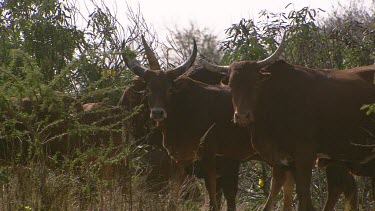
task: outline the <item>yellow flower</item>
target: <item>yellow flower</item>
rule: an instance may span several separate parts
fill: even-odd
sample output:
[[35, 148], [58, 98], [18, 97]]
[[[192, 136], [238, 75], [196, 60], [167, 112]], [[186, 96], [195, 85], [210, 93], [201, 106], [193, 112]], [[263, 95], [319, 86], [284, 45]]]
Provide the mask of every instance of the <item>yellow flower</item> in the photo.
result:
[[116, 70], [110, 69], [110, 76], [113, 77], [114, 77], [116, 72], [114, 71]]
[[264, 186], [264, 182], [263, 179], [259, 178], [258, 183], [259, 186], [262, 187]]

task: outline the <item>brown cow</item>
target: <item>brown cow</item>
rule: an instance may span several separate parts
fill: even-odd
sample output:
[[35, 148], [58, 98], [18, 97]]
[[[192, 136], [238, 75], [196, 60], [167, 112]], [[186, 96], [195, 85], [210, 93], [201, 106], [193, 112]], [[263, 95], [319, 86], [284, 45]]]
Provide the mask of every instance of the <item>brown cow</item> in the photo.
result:
[[[133, 135], [138, 144], [147, 144], [153, 146], [160, 154], [159, 160], [167, 160], [163, 157], [165, 156], [169, 157], [162, 145], [162, 135], [160, 130], [152, 129], [152, 126], [148, 123], [151, 121], [148, 116], [150, 112], [146, 103], [148, 102], [143, 102], [146, 96], [144, 92], [146, 83], [138, 77], [133, 78], [133, 85], [126, 88], [120, 101], [119, 105], [126, 107], [130, 110], [133, 108], [143, 104], [142, 108], [135, 116], [131, 118], [131, 122], [130, 126]], [[230, 208], [235, 201], [238, 181], [239, 161], [230, 159], [220, 156], [217, 159], [217, 187], [218, 193], [223, 193]], [[204, 69], [200, 66], [193, 66], [184, 75], [191, 78], [211, 84], [219, 84], [223, 79], [228, 77], [224, 74], [220, 74]], [[187, 167], [188, 174], [192, 173], [199, 178], [206, 179], [205, 172], [201, 170], [200, 165], [193, 164], [195, 165]], [[159, 172], [162, 178], [165, 178], [164, 183], [172, 178], [171, 172], [176, 172], [172, 169], [176, 168], [175, 162], [171, 163], [169, 161], [169, 171], [165, 173]], [[150, 164], [157, 170], [159, 165], [167, 166], [168, 164], [159, 162], [161, 163]], [[218, 194], [217, 200], [220, 202], [222, 197]], [[151, 174], [154, 170], [151, 167]]]
[[[305, 68], [300, 66], [288, 64], [284, 61], [276, 61], [284, 47], [282, 43], [279, 48], [271, 57], [259, 62], [249, 61], [235, 62], [228, 66], [219, 68], [230, 73], [230, 84], [234, 108], [234, 122], [243, 126], [249, 126], [254, 129], [252, 139], [253, 145], [263, 158], [273, 165], [286, 165], [296, 167], [294, 172], [299, 202], [299, 210], [314, 210], [311, 200], [310, 190], [311, 170], [315, 157], [319, 154], [327, 155], [336, 160], [344, 160], [356, 163], [366, 163], [374, 151], [372, 147], [353, 145], [353, 143], [367, 144], [373, 142], [371, 135], [374, 129], [370, 117], [360, 110], [361, 106], [375, 102], [375, 87], [355, 73], [348, 71], [331, 71]], [[361, 67], [361, 69], [370, 69], [374, 70], [375, 66]]]
[[[344, 194], [346, 207], [347, 210], [351, 209], [356, 210], [358, 207], [357, 197], [358, 191], [356, 187], [355, 180], [352, 174], [359, 176], [364, 176], [371, 177], [372, 182], [375, 178], [371, 176], [372, 172], [371, 167], [372, 163], [361, 166], [348, 163], [335, 161], [331, 159], [318, 159], [319, 161], [324, 160], [323, 164], [321, 166], [327, 167], [327, 172], [328, 194], [327, 200], [324, 209], [325, 211], [329, 211], [333, 210], [341, 194]], [[370, 84], [374, 83], [375, 66], [371, 66], [369, 67], [357, 67], [346, 71], [346, 72], [354, 74], [358, 76]], [[207, 62], [203, 60], [200, 60], [203, 65], [211, 71], [220, 72], [224, 74], [228, 72], [229, 66], [222, 66], [212, 65]], [[329, 72], [331, 73], [338, 70], [324, 69], [325, 72]], [[336, 178], [342, 178], [338, 182]], [[375, 187], [374, 190], [375, 193]]]
[[[196, 46], [194, 46], [193, 54], [188, 61], [183, 64], [185, 70], [173, 70], [164, 71], [147, 69], [127, 60], [125, 54], [123, 57], [128, 67], [136, 74], [145, 80], [149, 91], [148, 96], [148, 100], [151, 112], [150, 116], [159, 124], [163, 131], [163, 144], [172, 158], [181, 163], [191, 163], [197, 159], [197, 153], [202, 155], [200, 160], [201, 166], [207, 174], [206, 185], [209, 193], [211, 208], [217, 210], [217, 205], [215, 197], [216, 193], [216, 178], [215, 156], [220, 155], [240, 161], [249, 158], [255, 159], [256, 155], [248, 138], [248, 134], [247, 130], [235, 127], [231, 122], [231, 114], [233, 110], [230, 93], [227, 87], [219, 85], [209, 85], [185, 77], [177, 78], [192, 65], [196, 54]], [[272, 199], [278, 195], [274, 193], [268, 202], [273, 205]], [[205, 152], [201, 154], [198, 149], [200, 145], [206, 145], [201, 149]], [[205, 140], [201, 144], [201, 137], [205, 135]], [[235, 209], [235, 202], [232, 206], [227, 209]], [[232, 139], [232, 144], [227, 141]], [[291, 202], [286, 204], [290, 205], [291, 210]], [[214, 100], [219, 100], [218, 104]], [[208, 128], [212, 128], [207, 133]]]
[[[226, 199], [229, 208], [235, 205], [235, 200], [237, 189], [239, 165], [239, 161], [226, 158], [221, 156], [217, 158], [217, 187], [218, 193], [223, 193]], [[148, 123], [149, 118], [144, 118], [150, 113], [147, 104], [137, 114], [132, 120], [131, 128], [133, 128], [133, 135], [135, 135], [136, 140], [140, 140], [140, 144], [145, 143], [157, 147], [161, 146], [165, 150], [162, 146], [162, 137], [159, 138], [159, 133], [161, 137], [161, 132], [157, 130], [150, 130], [148, 127], [152, 127]], [[128, 108], [129, 109], [147, 103], [142, 101], [145, 97], [144, 91], [146, 85], [142, 79], [136, 77], [133, 81], [133, 85], [126, 88], [121, 99], [119, 104]], [[200, 66], [194, 66], [187, 71], [184, 75], [191, 78], [211, 84], [219, 84], [223, 79], [228, 77], [224, 74], [220, 74], [208, 71]], [[154, 69], [160, 66], [159, 65], [155, 56], [147, 44], [145, 44], [146, 54], [150, 64], [150, 68]], [[201, 169], [199, 164], [195, 164], [187, 168], [190, 175], [192, 169], [194, 169], [192, 173], [199, 178], [206, 179], [206, 173]], [[218, 194], [218, 201], [221, 202], [221, 194]], [[170, 168], [175, 168], [172, 162]], [[145, 43], [143, 36], [141, 40]], [[166, 152], [164, 156], [168, 156]], [[151, 131], [151, 135], [149, 135], [150, 131]], [[174, 170], [169, 172], [175, 172]], [[170, 177], [174, 175], [170, 175]]]

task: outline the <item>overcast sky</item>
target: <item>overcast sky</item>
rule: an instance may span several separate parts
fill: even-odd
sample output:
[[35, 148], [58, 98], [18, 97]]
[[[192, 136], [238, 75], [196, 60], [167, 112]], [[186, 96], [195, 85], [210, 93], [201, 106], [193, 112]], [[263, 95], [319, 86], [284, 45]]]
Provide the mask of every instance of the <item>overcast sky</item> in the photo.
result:
[[[320, 8], [329, 11], [339, 3], [347, 5], [350, 0], [221, 0], [134, 0], [104, 0], [105, 4], [116, 14], [121, 24], [126, 26], [126, 10], [127, 12], [126, 1], [135, 11], [139, 7], [148, 24], [153, 26], [161, 39], [168, 34], [167, 28], [174, 28], [176, 25], [182, 28], [187, 27], [192, 23], [196, 24], [201, 28], [207, 27], [216, 35], [221, 38], [225, 38], [224, 30], [230, 27], [231, 24], [238, 23], [242, 18], [249, 19], [257, 19], [261, 10], [265, 9], [277, 13], [283, 11], [290, 11], [290, 9], [294, 9], [298, 10], [306, 6], [313, 8]], [[289, 3], [293, 4], [286, 10], [285, 8]], [[81, 8], [83, 7], [83, 1], [79, 1]], [[372, 0], [364, 0], [369, 2]]]

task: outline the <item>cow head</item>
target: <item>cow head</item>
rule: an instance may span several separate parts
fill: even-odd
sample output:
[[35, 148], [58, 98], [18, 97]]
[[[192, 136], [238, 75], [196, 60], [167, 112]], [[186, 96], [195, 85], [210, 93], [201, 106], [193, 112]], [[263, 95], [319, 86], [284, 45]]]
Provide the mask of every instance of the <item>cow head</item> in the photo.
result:
[[285, 41], [285, 34], [277, 50], [269, 57], [261, 61], [245, 61], [235, 62], [228, 66], [222, 66], [211, 64], [204, 60], [200, 58], [199, 62], [208, 69], [212, 71], [228, 73], [230, 75], [229, 80], [229, 85], [231, 89], [232, 99], [233, 104], [234, 108], [233, 122], [241, 126], [246, 126], [254, 122], [254, 116], [255, 104], [257, 96], [257, 91], [260, 84], [266, 77], [270, 75], [270, 72], [265, 72], [263, 68], [275, 62], [281, 55], [284, 49]]
[[174, 79], [186, 72], [193, 64], [195, 60], [197, 53], [197, 47], [194, 39], [194, 43], [193, 52], [189, 59], [179, 66], [173, 69], [162, 71], [164, 70], [160, 70], [160, 66], [155, 56], [147, 44], [142, 35], [142, 39], [146, 54], [147, 57], [150, 63], [150, 68], [146, 68], [134, 62], [127, 59], [125, 54], [123, 54], [123, 58], [126, 64], [130, 70], [140, 77], [143, 78], [146, 83], [146, 89], [150, 111], [150, 117], [157, 122], [160, 122], [167, 118], [167, 107], [168, 97], [171, 91]]

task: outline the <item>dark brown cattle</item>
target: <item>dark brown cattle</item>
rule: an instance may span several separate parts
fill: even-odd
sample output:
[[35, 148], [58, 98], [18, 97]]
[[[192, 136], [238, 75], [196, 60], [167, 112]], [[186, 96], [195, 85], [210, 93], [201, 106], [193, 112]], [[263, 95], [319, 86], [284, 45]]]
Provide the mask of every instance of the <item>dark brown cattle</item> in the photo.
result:
[[[340, 162], [329, 159], [329, 162], [325, 163], [323, 167], [327, 167], [327, 172], [328, 194], [327, 200], [324, 209], [325, 211], [329, 211], [333, 210], [341, 194], [344, 194], [345, 198], [345, 205], [347, 210], [351, 209], [356, 210], [358, 206], [357, 197], [358, 191], [356, 187], [355, 180], [352, 174], [359, 176], [371, 176], [372, 168], [371, 163], [364, 166], [355, 165], [353, 164]], [[373, 84], [374, 78], [375, 69], [372, 65], [370, 68], [366, 67], [359, 67], [351, 69], [345, 71], [355, 74], [370, 84]], [[224, 75], [228, 70], [229, 66], [218, 66], [212, 65], [208, 63], [203, 60], [200, 61], [205, 67], [210, 69], [210, 71], [223, 71]], [[337, 70], [324, 69], [325, 72], [333, 72]], [[337, 178], [341, 178], [338, 182]], [[322, 159], [326, 161], [328, 159]], [[373, 176], [371, 180], [374, 180]]]
[[[206, 174], [206, 184], [210, 197], [211, 209], [217, 210], [216, 196], [216, 163], [215, 156], [219, 155], [239, 161], [241, 161], [249, 158], [256, 159], [255, 153], [248, 138], [249, 135], [247, 130], [235, 127], [231, 122], [231, 114], [233, 110], [230, 93], [227, 87], [219, 85], [210, 85], [193, 80], [190, 78], [176, 78], [184, 72], [180, 70], [178, 74], [175, 70], [164, 71], [147, 69], [127, 60], [124, 55], [124, 59], [128, 67], [136, 74], [144, 79], [147, 85], [148, 93], [148, 101], [151, 112], [150, 116], [156, 121], [163, 132], [163, 145], [167, 149], [170, 156], [180, 163], [184, 163], [189, 164], [199, 159], [201, 167]], [[196, 46], [194, 46], [193, 54], [185, 64], [185, 71], [191, 66], [196, 54]], [[235, 209], [235, 201], [231, 202], [230, 204], [228, 200], [228, 209]], [[273, 205], [272, 200], [277, 194], [273, 194], [269, 201]], [[203, 143], [201, 139], [203, 135], [205, 137]], [[275, 189], [278, 193], [280, 189]], [[291, 202], [286, 204], [291, 206]]]
[[[229, 206], [235, 203], [235, 197], [237, 189], [238, 178], [239, 164], [237, 160], [228, 159], [223, 157], [218, 157], [217, 162], [217, 173], [218, 193], [222, 192], [227, 200]], [[133, 134], [136, 140], [139, 140], [139, 144], [146, 143], [156, 147], [160, 146], [163, 150], [160, 151], [166, 150], [162, 146], [162, 136], [160, 130], [152, 130], [150, 125], [148, 116], [150, 112], [146, 104], [132, 119], [130, 127], [133, 128]], [[144, 102], [145, 96], [144, 91], [146, 85], [142, 79], [136, 77], [133, 81], [133, 86], [126, 88], [119, 104], [130, 109], [148, 102]], [[203, 69], [199, 66], [194, 66], [184, 75], [207, 83], [216, 84], [220, 83], [225, 75], [211, 72]], [[193, 174], [199, 178], [206, 179], [206, 173], [200, 169], [200, 165], [195, 164], [188, 167], [190, 173], [192, 168], [194, 169]], [[168, 173], [174, 172], [175, 162], [169, 164], [170, 171]], [[167, 176], [169, 177], [163, 176], [163, 178], [171, 179], [172, 175]], [[160, 157], [169, 156], [166, 152]], [[150, 60], [151, 67], [155, 66]], [[154, 57], [154, 55], [148, 55], [148, 57]], [[220, 195], [218, 195], [218, 201], [220, 201]], [[155, 164], [156, 170], [159, 167]], [[162, 165], [167, 166], [164, 162]]]
[[[157, 191], [165, 190], [165, 188], [168, 184], [178, 173], [180, 169], [179, 168], [174, 161], [172, 161], [165, 150], [162, 145], [162, 136], [161, 131], [154, 127], [152, 123], [149, 119], [149, 110], [147, 104], [145, 93], [145, 84], [142, 78], [136, 77], [132, 81], [132, 85], [125, 89], [119, 102], [119, 106], [122, 106], [130, 112], [135, 114], [126, 122], [126, 127], [134, 139], [136, 144], [141, 146], [148, 147], [145, 154], [142, 155], [142, 159], [148, 164], [149, 168], [148, 174], [146, 178], [148, 183], [151, 187], [150, 190]], [[185, 179], [189, 175], [183, 175], [181, 180]]]
[[[375, 90], [373, 85], [369, 83], [351, 70], [347, 71], [330, 71], [306, 68], [289, 64], [284, 61], [276, 61], [282, 51], [280, 47], [269, 59], [257, 62], [249, 61], [236, 62], [227, 67], [221, 67], [221, 69], [230, 72], [230, 84], [234, 108], [234, 122], [243, 126], [250, 126], [254, 129], [252, 139], [253, 145], [263, 158], [274, 166], [283, 165], [294, 166], [299, 206], [299, 210], [314, 210], [311, 200], [310, 189], [311, 169], [317, 154], [328, 155], [335, 160], [344, 160], [356, 163], [366, 163], [371, 156], [374, 148], [356, 145], [352, 143], [368, 144], [373, 142], [371, 135], [374, 129], [371, 117], [366, 116], [365, 112], [360, 110], [361, 106], [375, 102]], [[374, 69], [375, 66], [361, 67], [361, 69]]]
[[[139, 144], [148, 144], [157, 148], [161, 147], [163, 150], [155, 149], [161, 153], [165, 151], [165, 155], [158, 155], [163, 158], [158, 159], [166, 161], [165, 156], [169, 157], [165, 150], [162, 146], [162, 135], [160, 131], [151, 128], [149, 116], [150, 111], [147, 105], [147, 99], [144, 92], [146, 84], [143, 80], [136, 76], [133, 80], [133, 85], [126, 88], [120, 101], [118, 104], [130, 109], [143, 104], [142, 109], [132, 118], [130, 128], [132, 128], [132, 133]], [[218, 193], [222, 192], [227, 200], [227, 204], [231, 207], [235, 202], [235, 198], [237, 189], [239, 165], [239, 161], [230, 159], [223, 157], [217, 157], [217, 187]], [[200, 66], [192, 66], [184, 75], [191, 78], [211, 84], [219, 84], [223, 79], [228, 77], [224, 74], [220, 74], [205, 70]], [[188, 175], [192, 173], [199, 178], [206, 179], [206, 173], [201, 169], [199, 164], [193, 164], [193, 166], [187, 166]], [[174, 176], [169, 173], [175, 172], [175, 162], [172, 163], [168, 162], [169, 164], [170, 171], [168, 171], [169, 175], [164, 174], [160, 172], [163, 178], [169, 179], [164, 181], [164, 183]], [[157, 166], [169, 166], [164, 162], [153, 164], [156, 170], [160, 168]], [[156, 66], [152, 62], [157, 60], [149, 60], [150, 66], [154, 68]], [[147, 54], [147, 58], [154, 57], [154, 55]], [[218, 195], [218, 201], [222, 201], [219, 193]], [[153, 169], [151, 169], [152, 174]]]

